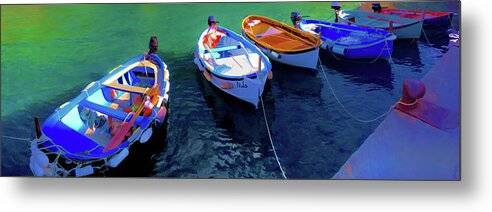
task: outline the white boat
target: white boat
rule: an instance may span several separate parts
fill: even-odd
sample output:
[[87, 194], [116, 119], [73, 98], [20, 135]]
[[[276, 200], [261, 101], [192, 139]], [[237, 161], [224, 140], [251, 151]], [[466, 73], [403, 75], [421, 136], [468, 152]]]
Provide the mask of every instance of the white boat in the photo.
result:
[[316, 70], [319, 56], [319, 48], [322, 42], [319, 37], [312, 34], [290, 26], [275, 20], [261, 16], [248, 16], [243, 20], [242, 27], [242, 32], [245, 38], [249, 40], [259, 47], [270, 59], [284, 64]]
[[272, 78], [271, 68], [271, 64], [268, 58], [258, 48], [241, 36], [228, 29], [222, 27], [217, 27], [227, 35], [221, 38], [217, 46], [211, 49], [204, 45], [203, 41], [208, 32], [208, 28], [203, 32], [198, 40], [197, 47], [194, 53], [195, 57], [194, 62], [204, 77], [216, 87], [228, 94], [244, 101], [253, 104], [257, 109], [259, 101], [259, 97], [262, 95], [267, 78]]
[[420, 38], [422, 28], [423, 24], [423, 20], [419, 20], [406, 18], [395, 15], [368, 12], [360, 10], [354, 10], [352, 11], [342, 11], [339, 13], [339, 17], [343, 22], [356, 25], [386, 30], [396, 35], [398, 39], [416, 39]]

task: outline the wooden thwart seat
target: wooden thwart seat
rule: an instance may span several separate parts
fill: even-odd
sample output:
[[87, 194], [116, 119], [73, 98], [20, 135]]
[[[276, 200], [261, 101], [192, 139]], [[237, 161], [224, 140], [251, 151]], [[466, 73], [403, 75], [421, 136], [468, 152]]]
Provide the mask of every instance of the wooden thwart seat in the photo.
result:
[[[244, 55], [239, 55], [223, 58], [217, 59], [216, 62], [219, 67], [223, 67], [217, 70], [218, 74], [229, 76], [242, 76], [247, 75], [253, 73], [257, 71], [257, 67], [252, 67], [251, 63], [246, 55], [242, 54]], [[257, 54], [253, 53], [252, 53], [248, 55], [251, 58], [257, 58]]]

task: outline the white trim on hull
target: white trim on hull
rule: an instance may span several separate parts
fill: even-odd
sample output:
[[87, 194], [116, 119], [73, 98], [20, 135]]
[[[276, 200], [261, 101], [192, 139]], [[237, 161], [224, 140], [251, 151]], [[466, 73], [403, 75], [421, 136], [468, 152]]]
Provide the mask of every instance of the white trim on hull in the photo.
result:
[[397, 36], [398, 39], [416, 39], [420, 38], [422, 28], [423, 24], [423, 21], [419, 21], [418, 23], [408, 26], [396, 29], [391, 31], [393, 33]]
[[[312, 50], [306, 52], [289, 54], [282, 53], [278, 53], [274, 51], [264, 48], [261, 46], [257, 46], [268, 58], [274, 61], [284, 64], [298, 67], [316, 70], [318, 61], [319, 53], [319, 47], [315, 48]], [[250, 39], [246, 36], [243, 36], [252, 43], [256, 43]]]

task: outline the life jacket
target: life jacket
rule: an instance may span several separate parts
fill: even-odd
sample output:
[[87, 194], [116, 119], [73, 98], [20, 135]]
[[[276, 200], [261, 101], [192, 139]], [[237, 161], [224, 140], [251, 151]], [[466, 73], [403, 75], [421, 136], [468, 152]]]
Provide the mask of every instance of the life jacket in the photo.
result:
[[[210, 48], [216, 48], [219, 43], [221, 39], [222, 35], [221, 35], [217, 33], [208, 33], [204, 36], [203, 43], [204, 44], [205, 44]], [[217, 30], [215, 31], [224, 33], [224, 32], [217, 29]], [[213, 35], [215, 36], [212, 36]]]
[[146, 117], [151, 115], [152, 114], [152, 110], [154, 106], [154, 103], [152, 102], [156, 102], [158, 101], [158, 97], [154, 98], [148, 98], [144, 100], [142, 98], [140, 95], [138, 95], [134, 98], [132, 106], [124, 109], [124, 112], [128, 113], [132, 112], [136, 112], [139, 106], [140, 107], [143, 103], [144, 105], [143, 115], [146, 116]]

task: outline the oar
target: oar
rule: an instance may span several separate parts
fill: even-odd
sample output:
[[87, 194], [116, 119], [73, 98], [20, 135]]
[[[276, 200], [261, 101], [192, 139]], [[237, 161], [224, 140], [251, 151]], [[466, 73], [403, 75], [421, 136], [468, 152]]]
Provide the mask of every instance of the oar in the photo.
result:
[[212, 59], [215, 64], [217, 64], [216, 58], [215, 58], [213, 53], [214, 53], [210, 47], [209, 48], [208, 44], [203, 44], [206, 50], [208, 50], [209, 54], [210, 54]]
[[[246, 48], [243, 43], [239, 41], [239, 43], [244, 52], [245, 56], [246, 56], [249, 63], [252, 69], [254, 67], [249, 56], [249, 54], [247, 50], [246, 49]], [[261, 61], [261, 56], [260, 59]]]
[[[143, 110], [145, 106], [144, 102], [143, 101], [134, 114], [129, 122], [124, 122], [122, 127], [118, 132], [110, 141], [105, 147], [103, 151], [104, 152], [106, 152], [113, 149], [122, 143], [125, 138], [125, 137], [131, 129], [135, 122], [138, 117]], [[146, 99], [146, 96], [153, 94], [156, 87], [151, 88], [153, 89], [147, 89], [144, 94], [144, 98], [142, 99]]]

